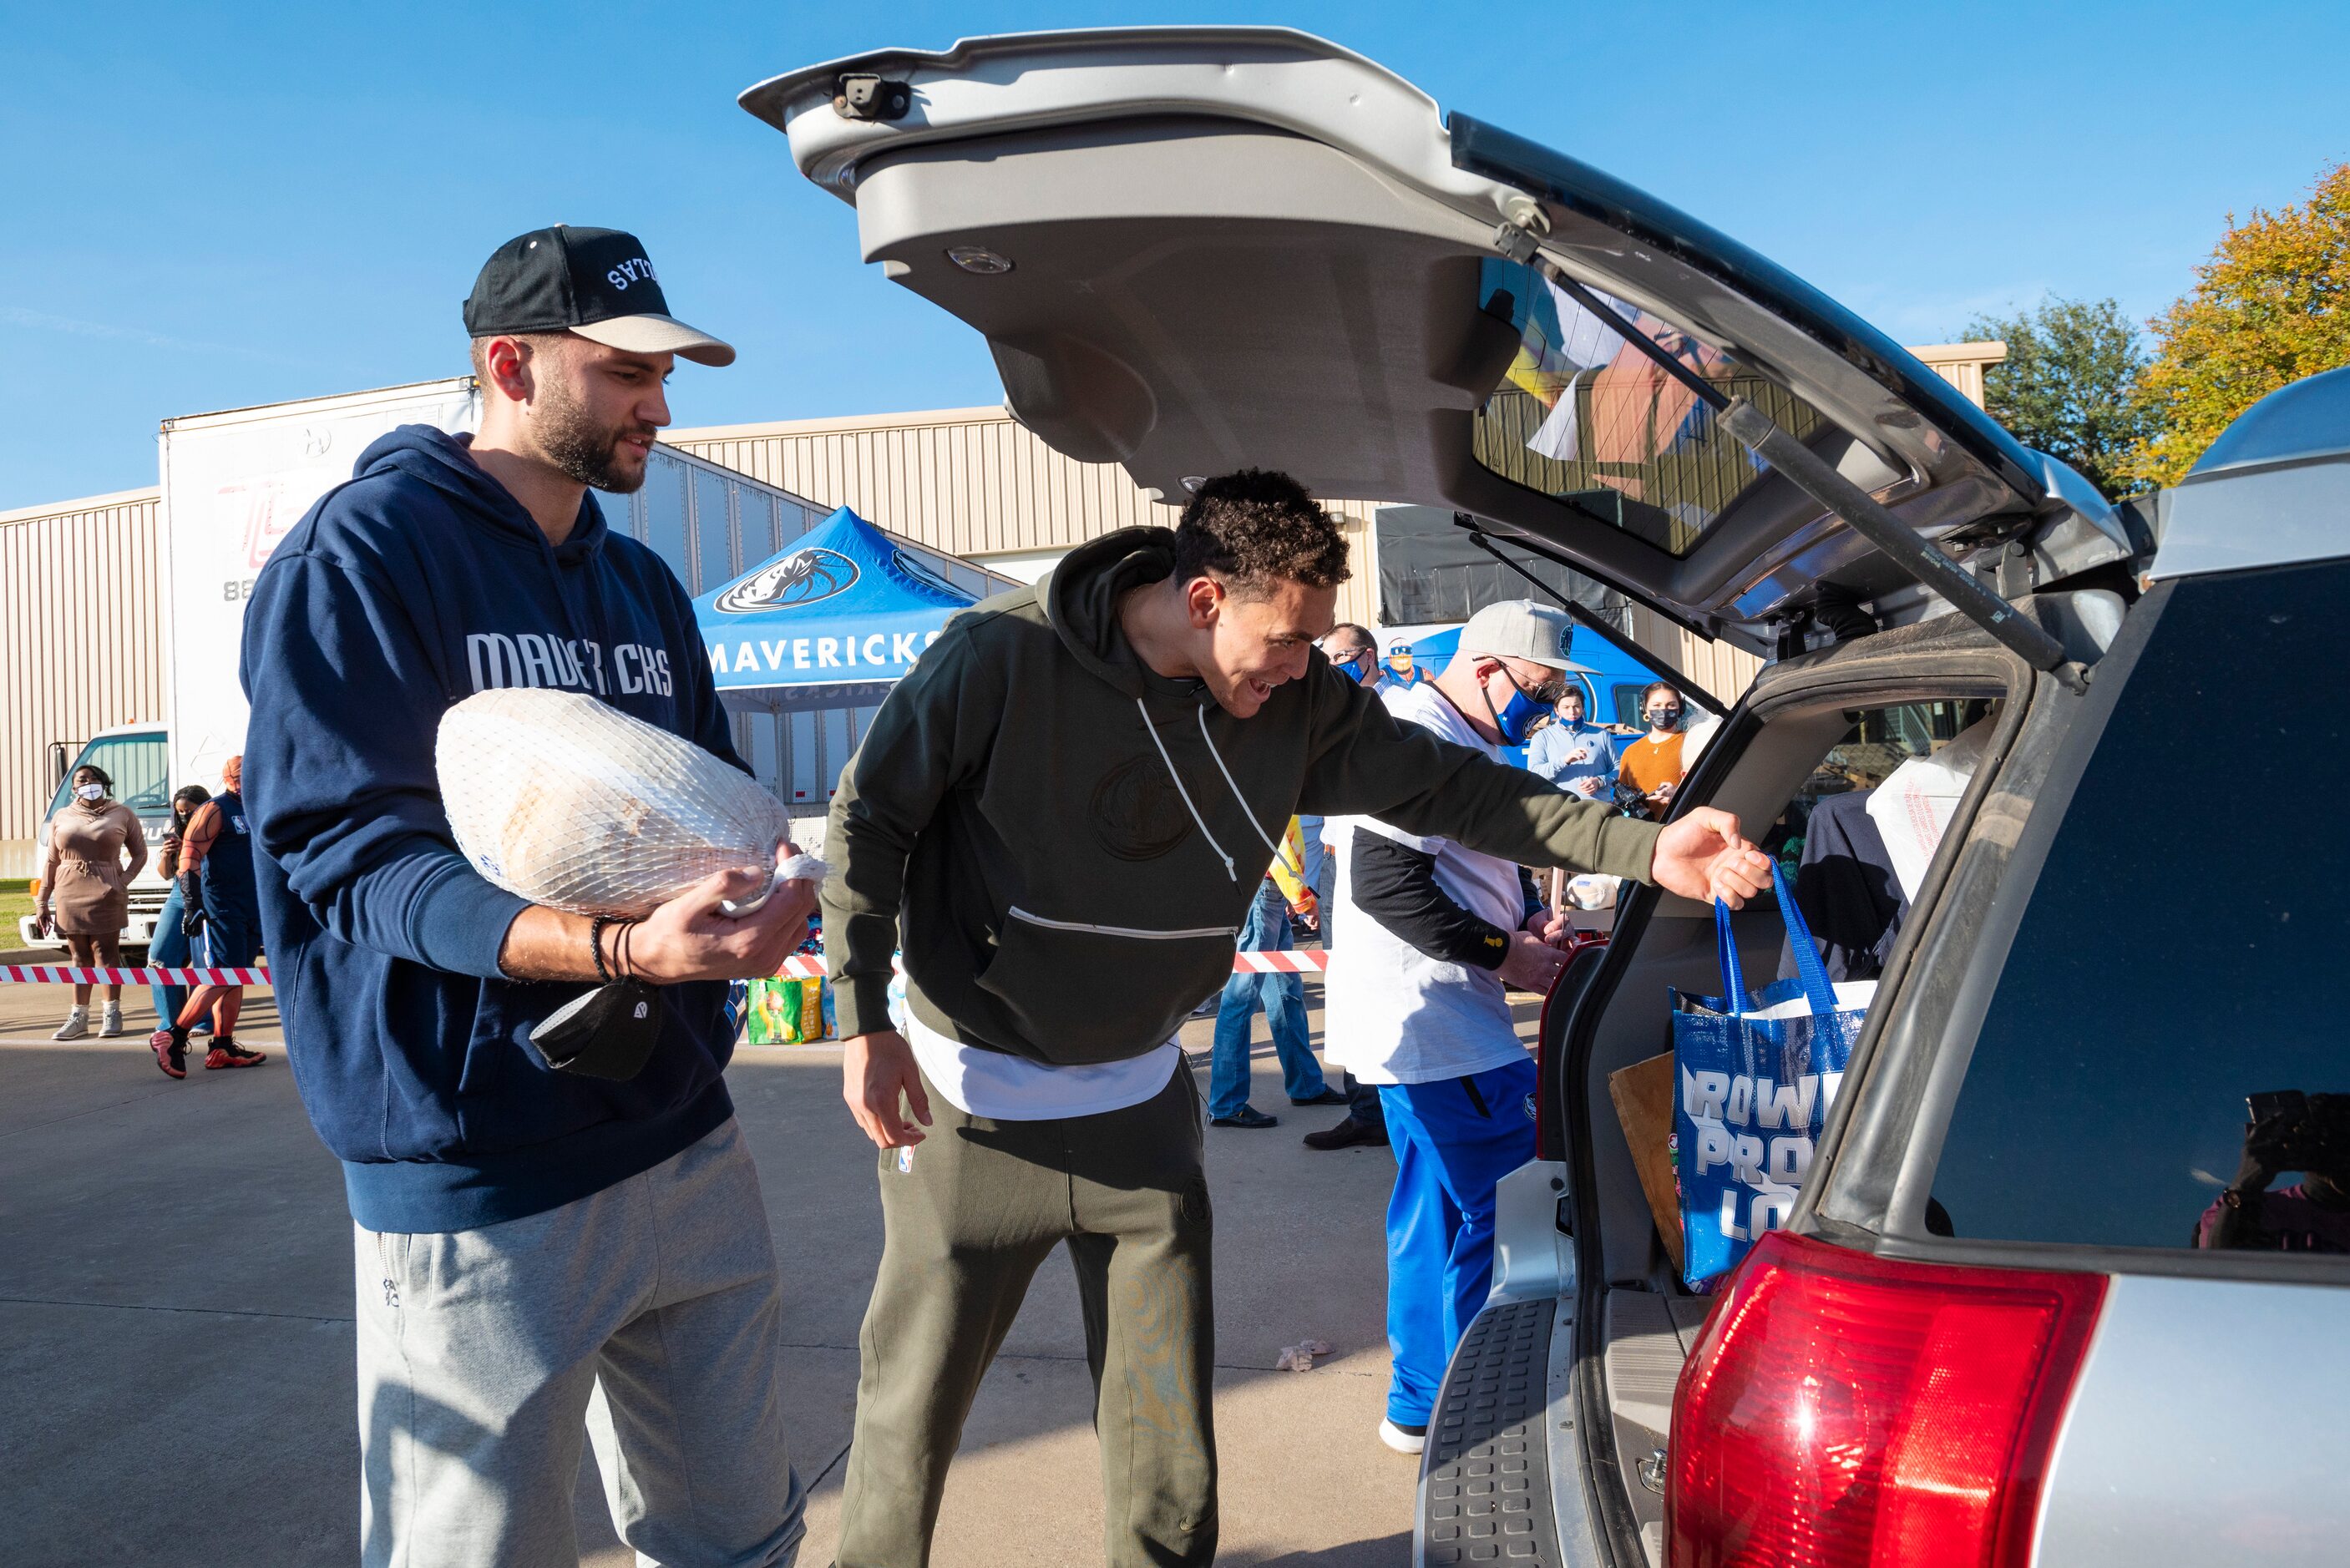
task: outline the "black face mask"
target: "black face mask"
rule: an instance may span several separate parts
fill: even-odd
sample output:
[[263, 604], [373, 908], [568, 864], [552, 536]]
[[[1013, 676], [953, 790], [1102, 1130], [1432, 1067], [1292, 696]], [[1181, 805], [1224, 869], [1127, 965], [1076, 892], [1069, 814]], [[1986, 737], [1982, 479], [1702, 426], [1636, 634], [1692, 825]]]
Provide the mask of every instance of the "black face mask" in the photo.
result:
[[1649, 715], [1649, 722], [1654, 729], [1671, 730], [1678, 726], [1682, 717], [1681, 710], [1654, 711]]

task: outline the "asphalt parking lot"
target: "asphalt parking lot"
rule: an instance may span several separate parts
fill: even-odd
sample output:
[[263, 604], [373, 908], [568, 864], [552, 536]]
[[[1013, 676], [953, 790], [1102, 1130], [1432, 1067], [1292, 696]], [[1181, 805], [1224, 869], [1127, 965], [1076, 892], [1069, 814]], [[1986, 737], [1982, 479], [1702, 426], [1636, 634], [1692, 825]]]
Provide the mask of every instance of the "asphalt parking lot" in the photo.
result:
[[[143, 990], [126, 999], [130, 1033], [117, 1041], [48, 1042], [64, 1003], [55, 988], [0, 987], [0, 1381], [1, 1560], [12, 1564], [349, 1563], [358, 1546], [349, 1231], [338, 1168], [304, 1120], [264, 992], [239, 1037], [272, 1052], [264, 1068], [163, 1078], [142, 1042], [152, 1023]], [[1210, 1131], [1211, 1180], [1217, 1215], [1218, 1410], [1225, 1564], [1384, 1568], [1408, 1560], [1416, 1462], [1383, 1449], [1375, 1435], [1386, 1384], [1381, 1217], [1392, 1166], [1384, 1147], [1314, 1155], [1297, 1135], [1336, 1119], [1333, 1109], [1291, 1112], [1259, 1023], [1254, 1105], [1284, 1117], [1274, 1132]], [[784, 1275], [796, 1462], [812, 1490], [810, 1533], [800, 1562], [819, 1568], [831, 1557], [857, 1373], [856, 1334], [880, 1249], [872, 1156], [839, 1104], [837, 1048], [744, 1048], [730, 1078], [762, 1175]], [[1066, 1269], [1048, 1262], [979, 1398], [944, 1504], [934, 1560], [959, 1567], [1099, 1563], [1100, 1495], [1076, 1297]], [[613, 1537], [593, 1475], [583, 1473], [578, 1514], [584, 1562], [616, 1567], [632, 1560]], [[1331, 1343], [1335, 1355], [1304, 1375], [1275, 1369], [1284, 1348], [1310, 1337]], [[1204, 1072], [1208, 1025], [1185, 1032]]]

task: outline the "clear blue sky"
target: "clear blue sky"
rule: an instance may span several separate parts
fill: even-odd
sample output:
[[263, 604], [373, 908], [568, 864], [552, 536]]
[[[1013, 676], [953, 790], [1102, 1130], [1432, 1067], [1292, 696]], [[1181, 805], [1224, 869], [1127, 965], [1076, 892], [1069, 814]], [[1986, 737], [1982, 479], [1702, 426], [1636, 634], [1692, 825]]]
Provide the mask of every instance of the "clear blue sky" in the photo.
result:
[[1412, 78], [1440, 101], [1548, 142], [1640, 184], [1755, 246], [1910, 343], [1953, 337], [1971, 314], [2058, 295], [2114, 297], [2143, 319], [2183, 290], [2230, 212], [2300, 201], [2320, 168], [2350, 156], [2350, 5], [1902, 4], [1445, 5], [1388, 3], [1127, 6], [1074, 4], [319, 5], [39, 5], [9, 0], [0, 33], [0, 509], [153, 483], [160, 418], [435, 377], [465, 368], [459, 306], [484, 256], [510, 234], [556, 221], [630, 228], [645, 238], [678, 313], [738, 343], [743, 358], [724, 372], [681, 365], [671, 392], [680, 424], [992, 403], [1001, 392], [979, 338], [856, 260], [852, 212], [798, 178], [780, 136], [734, 106], [739, 89], [775, 72], [881, 45], [940, 46], [966, 34], [1146, 20], [1283, 22], [1339, 40]]

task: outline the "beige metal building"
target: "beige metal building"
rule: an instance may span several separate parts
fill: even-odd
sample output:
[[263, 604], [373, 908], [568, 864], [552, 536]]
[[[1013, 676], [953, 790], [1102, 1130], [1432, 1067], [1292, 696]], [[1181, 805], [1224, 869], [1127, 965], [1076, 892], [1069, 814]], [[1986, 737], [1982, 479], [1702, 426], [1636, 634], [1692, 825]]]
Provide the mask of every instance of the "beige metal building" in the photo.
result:
[[[158, 491], [153, 487], [0, 513], [0, 659], [5, 661], [5, 699], [0, 699], [0, 877], [30, 875], [34, 836], [50, 797], [48, 743], [75, 745], [103, 728], [165, 718], [165, 598]], [[669, 443], [829, 508], [846, 504], [880, 526], [1014, 576], [1032, 580], [1073, 545], [1123, 525], [1173, 517], [1114, 466], [1076, 462], [1055, 452], [995, 407], [673, 431]], [[1760, 662], [1741, 651], [1708, 644], [1636, 609], [1630, 628], [1637, 639], [1726, 699], [1742, 691]], [[1356, 567], [1339, 602], [1342, 618], [1370, 625], [1376, 621], [1375, 498], [1334, 502], [1348, 536]], [[1961, 343], [1912, 350], [1979, 403], [1984, 367], [2006, 357], [2001, 343]]]
[[163, 719], [165, 707], [164, 562], [158, 522], [159, 489], [152, 487], [0, 513], [0, 878], [33, 875], [34, 836], [52, 794], [50, 743], [64, 742], [70, 753], [101, 728]]
[[[1033, 580], [1069, 548], [1101, 534], [1139, 523], [1171, 523], [1176, 508], [1153, 501], [1117, 465], [1078, 462], [1054, 451], [998, 407], [678, 430], [664, 436], [671, 444], [827, 505], [847, 504], [873, 522], [1011, 576]], [[1762, 661], [1740, 650], [1709, 642], [1636, 607], [1629, 631], [1639, 641], [1726, 701], [1742, 691]], [[1339, 617], [1368, 626], [1378, 622], [1374, 520], [1379, 499], [1333, 501], [1348, 537], [1353, 571], [1340, 596]], [[1985, 368], [2006, 358], [2003, 342], [1971, 342], [1918, 347], [1911, 351], [1980, 405]]]

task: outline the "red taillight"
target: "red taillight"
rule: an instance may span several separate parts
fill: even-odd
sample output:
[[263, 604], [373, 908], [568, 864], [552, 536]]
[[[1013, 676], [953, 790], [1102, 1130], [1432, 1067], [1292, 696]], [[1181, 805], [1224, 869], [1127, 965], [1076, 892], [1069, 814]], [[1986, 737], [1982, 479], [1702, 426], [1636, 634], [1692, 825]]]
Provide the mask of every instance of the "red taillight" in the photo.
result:
[[1667, 1511], [1672, 1568], [1901, 1563], [1907, 1568], [2019, 1568], [2027, 1561], [2044, 1466], [2105, 1290], [2105, 1277], [1887, 1262], [1781, 1231], [1756, 1243], [1681, 1372], [1673, 1411]]

